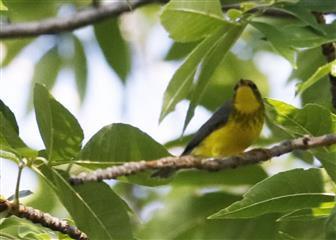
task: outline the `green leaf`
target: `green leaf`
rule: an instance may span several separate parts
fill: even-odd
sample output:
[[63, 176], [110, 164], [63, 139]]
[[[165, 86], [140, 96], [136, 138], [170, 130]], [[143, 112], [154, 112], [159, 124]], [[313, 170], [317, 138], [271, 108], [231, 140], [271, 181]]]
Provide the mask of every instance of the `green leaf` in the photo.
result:
[[[109, 165], [133, 161], [148, 160], [152, 160], [170, 155], [167, 150], [148, 135], [137, 128], [131, 126], [126, 124], [119, 123], [106, 126], [99, 131], [90, 139], [81, 152], [81, 159], [100, 162], [110, 163]], [[135, 176], [128, 177], [129, 181], [139, 184], [150, 185], [154, 185], [167, 183], [167, 181], [153, 178], [150, 177], [150, 173], [144, 172], [146, 173], [140, 173]], [[93, 163], [91, 167], [95, 167], [95, 163]]]
[[34, 90], [34, 102], [36, 117], [41, 137], [46, 147], [49, 162], [50, 161], [56, 161], [68, 159], [71, 159], [77, 156], [81, 148], [81, 144], [83, 139], [83, 132], [77, 120], [64, 106], [53, 98], [45, 87], [39, 84], [36, 84]]
[[188, 96], [197, 67], [201, 61], [204, 56], [208, 54], [213, 46], [218, 40], [226, 31], [222, 28], [217, 31], [217, 32], [203, 40], [188, 56], [183, 64], [179, 68], [175, 73], [170, 81], [168, 86], [165, 92], [164, 97], [162, 108], [160, 116], [160, 121], [162, 121], [168, 114], [174, 110], [177, 103], [184, 99]]
[[[49, 89], [53, 87], [55, 83], [62, 64], [62, 60], [58, 52], [58, 50], [57, 46], [54, 46], [43, 55], [39, 61], [35, 64], [34, 73], [31, 83], [31, 89], [33, 89], [36, 83], [40, 83], [44, 85]], [[27, 104], [29, 111], [31, 107], [33, 101], [33, 97], [32, 92], [34, 91], [30, 91], [30, 95]]]
[[301, 94], [306, 90], [312, 86], [318, 81], [325, 76], [331, 73], [332, 68], [336, 68], [336, 60], [333, 61], [324, 65], [320, 67], [315, 71], [313, 75], [304, 82], [298, 86], [297, 93], [297, 94]]
[[330, 111], [329, 111], [323, 107], [316, 104], [309, 104], [305, 105], [303, 109], [298, 109], [291, 105], [287, 104], [283, 102], [272, 99], [266, 99], [266, 109], [268, 118], [271, 122], [279, 127], [285, 131], [293, 137], [302, 136], [307, 134], [317, 136], [325, 134], [331, 133], [335, 127], [333, 121], [333, 116]]
[[74, 48], [73, 65], [75, 76], [75, 77], [77, 88], [81, 101], [83, 101], [84, 98], [87, 90], [88, 70], [87, 61], [85, 53], [84, 48], [80, 40], [74, 35], [73, 34]]
[[131, 68], [131, 57], [129, 48], [127, 42], [123, 38], [120, 31], [117, 19], [108, 19], [110, 20], [103, 21], [94, 25], [94, 30], [97, 41], [102, 51], [107, 62], [120, 78], [124, 83]]
[[224, 20], [223, 15], [221, 8], [220, 2], [218, 0], [208, 1], [188, 1], [172, 0], [165, 6], [162, 13], [160, 18], [162, 24], [169, 33], [171, 38], [179, 42], [185, 42], [196, 41], [214, 33], [217, 28], [222, 27], [226, 28], [234, 24]]
[[232, 27], [222, 38], [217, 41], [215, 46], [211, 50], [211, 51], [204, 59], [201, 66], [201, 70], [199, 75], [194, 86], [194, 88], [191, 94], [191, 98], [189, 106], [186, 117], [184, 122], [183, 133], [188, 125], [194, 114], [195, 109], [199, 103], [211, 78], [215, 72], [215, 71], [220, 65], [227, 55], [230, 49], [238, 39], [242, 33], [245, 28], [245, 25], [240, 26]]
[[280, 222], [291, 221], [289, 222], [296, 221], [310, 221], [315, 220], [319, 218], [326, 218], [330, 215], [332, 210], [335, 205], [335, 203], [329, 202], [331, 203], [327, 203], [321, 204], [321, 206], [316, 208], [306, 209], [302, 209], [291, 212], [280, 217], [277, 221]]
[[335, 183], [336, 183], [336, 161], [335, 163], [336, 155], [336, 150], [332, 150], [320, 149], [318, 150], [314, 150], [313, 152], [317, 159], [321, 162], [323, 166], [326, 170], [328, 174]]
[[178, 172], [176, 177], [173, 179], [172, 184], [178, 186], [188, 186], [188, 185], [201, 187], [202, 186], [219, 186], [217, 187], [228, 185], [252, 185], [257, 183], [267, 177], [267, 173], [259, 166], [255, 165], [256, 166], [250, 166], [242, 167], [235, 169], [230, 169], [223, 171], [213, 172], [201, 171], [197, 170], [181, 171]]
[[331, 240], [336, 238], [336, 206], [335, 206], [330, 215], [326, 223], [325, 227], [326, 237], [325, 239], [327, 240]]
[[[173, 190], [163, 199], [165, 207], [156, 212], [150, 220], [141, 227], [138, 235], [140, 239], [156, 240], [157, 239], [164, 240], [173, 239], [178, 240], [221, 239], [225, 240], [240, 239], [274, 239], [276, 234], [275, 221], [276, 217], [272, 216], [263, 216], [255, 219], [223, 220], [208, 220], [207, 216], [213, 212], [218, 210], [224, 205], [228, 205], [238, 200], [238, 196], [233, 195], [223, 192], [201, 193], [198, 188], [184, 187], [173, 188]], [[264, 226], [259, 230], [254, 227], [257, 225]]]
[[325, 193], [323, 187], [323, 181], [320, 169], [315, 169], [313, 168], [308, 170], [296, 169], [280, 173], [266, 179], [258, 183], [247, 192], [242, 200], [234, 203], [228, 207], [210, 216], [211, 219], [228, 218], [251, 218], [269, 213], [282, 212], [288, 212], [299, 209], [318, 207], [321, 204], [325, 202], [332, 202], [336, 195], [329, 193]]
[[188, 42], [186, 43], [174, 42], [170, 48], [164, 59], [168, 61], [175, 60], [179, 60], [185, 57], [190, 54], [190, 52], [200, 43], [198, 42]]
[[93, 182], [75, 187], [70, 185], [67, 181], [69, 175], [61, 174], [62, 172], [56, 170], [45, 165], [41, 165], [39, 169], [35, 168], [34, 169], [39, 175], [45, 179], [54, 191], [75, 222], [76, 226], [87, 234], [90, 239], [133, 239], [132, 235], [132, 231], [129, 218], [127, 213], [128, 208], [125, 202], [117, 195], [116, 195], [108, 185], [104, 183], [95, 183]]

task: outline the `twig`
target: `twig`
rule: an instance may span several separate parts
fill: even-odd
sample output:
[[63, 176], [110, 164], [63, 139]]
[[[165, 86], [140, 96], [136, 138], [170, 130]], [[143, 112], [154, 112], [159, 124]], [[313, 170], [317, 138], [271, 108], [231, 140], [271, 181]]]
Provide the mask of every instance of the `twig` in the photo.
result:
[[17, 23], [1, 23], [0, 28], [0, 39], [14, 38], [18, 38], [36, 36], [44, 34], [53, 34], [70, 31], [92, 24], [110, 17], [114, 17], [137, 8], [143, 5], [158, 2], [167, 2], [163, 0], [133, 0], [128, 3], [124, 1], [119, 1], [106, 5], [100, 5], [96, 7], [92, 7], [78, 12], [73, 15], [66, 17], [59, 17], [44, 19], [40, 21], [27, 22]]
[[92, 181], [100, 181], [106, 179], [114, 179], [121, 176], [125, 176], [148, 170], [169, 168], [178, 169], [196, 169], [214, 171], [232, 168], [250, 164], [254, 164], [271, 159], [273, 157], [279, 156], [296, 150], [303, 149], [303, 150], [322, 146], [328, 146], [336, 143], [336, 134], [330, 134], [317, 137], [304, 137], [286, 141], [267, 149], [253, 149], [240, 155], [220, 158], [206, 158], [204, 159], [189, 155], [178, 157], [165, 157], [157, 160], [132, 162], [126, 163], [122, 165], [101, 169], [91, 172], [85, 172], [81, 173], [77, 176], [72, 176], [69, 181], [74, 185]]
[[[336, 59], [336, 51], [335, 42], [332, 42], [328, 43], [322, 44], [321, 49], [322, 47], [322, 52], [328, 62], [331, 62]], [[335, 110], [336, 110], [336, 76], [334, 76], [330, 73], [329, 72], [329, 77], [331, 88], [332, 104]], [[323, 14], [319, 12], [314, 12], [315, 17], [318, 23], [322, 24], [326, 24], [326, 22]]]
[[38, 223], [45, 227], [46, 227], [52, 230], [61, 232], [69, 236], [74, 239], [81, 240], [86, 240], [88, 239], [87, 235], [74, 226], [71, 226], [65, 221], [52, 216], [50, 214], [42, 212], [39, 210], [29, 207], [25, 206], [21, 204], [18, 205], [13, 202], [6, 200], [0, 199], [0, 213], [7, 212], [7, 216], [14, 215], [20, 218], [24, 218], [34, 223]]

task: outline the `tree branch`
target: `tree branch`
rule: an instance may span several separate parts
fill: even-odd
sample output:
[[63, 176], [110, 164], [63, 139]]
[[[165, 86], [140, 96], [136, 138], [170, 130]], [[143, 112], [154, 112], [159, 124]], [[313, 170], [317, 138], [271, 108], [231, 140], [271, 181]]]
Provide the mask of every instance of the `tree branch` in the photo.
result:
[[[334, 41], [329, 43], [326, 43], [321, 45], [323, 55], [324, 55], [327, 61], [327, 62], [331, 62], [335, 60], [336, 58], [336, 49]], [[335, 110], [336, 110], [336, 76], [334, 76], [330, 73], [328, 74], [329, 78], [331, 87], [330, 87], [332, 98], [332, 104]], [[313, 13], [318, 23], [322, 24], [326, 24], [326, 22], [323, 14], [319, 12], [315, 12]]]
[[85, 172], [81, 173], [77, 176], [72, 176], [69, 180], [71, 184], [77, 185], [85, 182], [96, 181], [100, 181], [106, 179], [114, 179], [121, 176], [125, 176], [148, 170], [169, 168], [178, 169], [196, 169], [214, 171], [239, 167], [245, 165], [254, 164], [271, 159], [273, 157], [279, 156], [293, 151], [294, 150], [304, 150], [324, 146], [328, 146], [336, 143], [336, 134], [329, 134], [317, 137], [303, 137], [283, 142], [270, 148], [262, 149], [253, 149], [240, 155], [220, 158], [206, 158], [204, 159], [190, 155], [178, 157], [165, 157], [157, 160], [147, 161], [130, 162], [119, 166], [115, 166], [104, 169], [99, 169], [92, 172]]
[[24, 218], [34, 223], [38, 223], [45, 227], [46, 227], [52, 230], [61, 232], [65, 234], [74, 239], [81, 240], [86, 240], [88, 239], [87, 235], [74, 226], [70, 226], [66, 221], [59, 219], [41, 211], [30, 207], [27, 207], [21, 204], [18, 205], [13, 202], [4, 199], [0, 199], [0, 213], [7, 212], [6, 216], [14, 215], [20, 218]]
[[18, 23], [11, 23], [9, 24], [1, 23], [0, 30], [0, 39], [14, 38], [18, 38], [36, 36], [44, 34], [53, 34], [70, 31], [86, 26], [105, 19], [111, 17], [119, 16], [121, 13], [128, 12], [141, 6], [152, 3], [167, 2], [164, 0], [131, 0], [128, 5], [125, 1], [118, 1], [111, 4], [94, 7], [84, 10], [80, 11], [75, 14], [71, 16], [65, 17], [60, 17], [50, 18], [39, 21], [28, 22]]

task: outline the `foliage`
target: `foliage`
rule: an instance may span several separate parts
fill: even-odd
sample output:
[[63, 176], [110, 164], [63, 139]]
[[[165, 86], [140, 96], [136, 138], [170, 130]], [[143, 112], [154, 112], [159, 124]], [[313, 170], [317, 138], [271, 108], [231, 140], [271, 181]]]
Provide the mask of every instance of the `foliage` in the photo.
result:
[[[275, 174], [269, 169], [272, 163], [238, 168], [221, 172], [204, 172], [197, 170], [180, 171], [169, 179], [152, 179], [150, 170], [130, 176], [124, 176], [113, 182], [97, 182], [76, 186], [69, 185], [69, 175], [133, 161], [147, 161], [171, 155], [167, 148], [183, 147], [191, 137], [173, 139], [165, 145], [160, 144], [140, 129], [125, 123], [115, 123], [102, 127], [84, 146], [83, 141], [84, 135], [78, 119], [49, 92], [55, 84], [62, 69], [72, 69], [80, 100], [84, 101], [88, 89], [89, 49], [93, 46], [98, 47], [109, 66], [126, 86], [133, 67], [131, 40], [123, 32], [121, 19], [113, 18], [94, 25], [91, 34], [95, 36], [88, 41], [75, 32], [55, 36], [1, 41], [8, 52], [0, 65], [6, 68], [26, 48], [34, 46], [37, 41], [43, 42], [49, 47], [39, 50], [40, 56], [35, 64], [30, 93], [30, 106], [35, 112], [39, 133], [44, 144], [44, 150], [31, 149], [20, 137], [19, 126], [13, 111], [0, 99], [0, 157], [29, 167], [39, 178], [39, 191], [28, 196], [25, 203], [51, 213], [68, 218], [92, 239], [289, 239], [334, 239], [336, 235], [336, 208], [335, 203], [336, 185], [336, 146], [294, 153], [280, 163], [282, 171]], [[162, 7], [160, 19], [162, 25], [174, 42], [165, 56], [166, 61], [182, 61], [166, 88], [160, 118], [160, 122], [171, 113], [180, 102], [188, 100], [189, 104], [183, 130], [187, 127], [197, 106], [213, 111], [232, 95], [232, 88], [239, 78], [246, 78], [254, 80], [265, 97], [270, 88], [267, 79], [255, 62], [256, 54], [267, 51], [281, 56], [290, 62], [293, 68], [289, 81], [297, 81], [299, 85], [290, 94], [297, 93], [303, 106], [299, 108], [275, 99], [265, 98], [268, 134], [262, 137], [259, 145], [307, 135], [319, 135], [336, 132], [336, 116], [332, 111], [327, 76], [335, 67], [335, 61], [326, 64], [320, 50], [321, 44], [336, 40], [336, 21], [326, 25], [318, 24], [311, 11], [325, 12], [336, 11], [336, 1], [286, 0], [245, 2], [236, 0], [190, 1], [172, 0]], [[2, 0], [0, 4], [0, 10], [12, 21], [30, 21], [55, 16], [61, 7], [69, 5], [76, 9], [88, 6], [89, 1], [37, 1], [33, 2]], [[1, 239], [67, 239], [67, 237], [13, 216], [7, 217], [0, 216]], [[263, 15], [269, 10], [279, 10], [286, 13], [286, 17]], [[159, 203], [159, 209], [153, 214], [148, 214], [148, 210], [156, 207]], [[146, 8], [133, 11], [147, 15]], [[240, 8], [227, 9], [236, 5]], [[71, 49], [65, 55], [64, 49]], [[292, 165], [301, 167], [291, 169]]]

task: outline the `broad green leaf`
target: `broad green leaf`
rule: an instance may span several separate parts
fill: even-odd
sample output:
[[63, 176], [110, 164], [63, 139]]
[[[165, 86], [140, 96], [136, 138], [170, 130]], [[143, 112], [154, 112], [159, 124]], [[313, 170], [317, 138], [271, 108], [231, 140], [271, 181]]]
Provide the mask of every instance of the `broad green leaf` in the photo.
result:
[[[201, 193], [197, 188], [185, 187], [179, 187], [172, 190], [164, 199], [164, 207], [155, 213], [148, 223], [141, 226], [138, 236], [140, 239], [157, 240], [155, 239], [166, 240], [171, 239], [178, 240], [221, 239], [225, 240], [238, 239], [274, 239], [277, 231], [275, 225], [276, 216], [263, 216], [255, 219], [223, 220], [208, 220], [207, 216], [213, 212], [218, 210], [224, 205], [228, 205], [238, 200], [238, 196], [232, 195], [222, 192]], [[262, 224], [263, 228], [259, 230], [254, 226]]]
[[127, 213], [128, 209], [127, 204], [117, 195], [116, 195], [108, 185], [104, 183], [90, 183], [78, 186], [71, 186], [67, 180], [69, 176], [46, 165], [41, 165], [39, 169], [35, 168], [33, 169], [43, 177], [54, 191], [75, 222], [77, 227], [87, 234], [90, 239], [133, 239], [132, 235], [132, 231], [129, 218]]
[[[81, 151], [81, 159], [109, 163], [109, 165], [118, 164], [125, 162], [145, 160], [152, 160], [170, 155], [168, 151], [160, 144], [153, 139], [148, 135], [137, 128], [131, 126], [126, 124], [119, 123], [106, 126], [96, 133], [88, 142]], [[146, 173], [140, 173], [135, 176], [128, 177], [128, 180], [139, 184], [150, 185], [154, 185], [167, 183], [167, 181], [153, 178], [150, 177], [150, 173], [144, 172]], [[95, 163], [93, 163], [91, 167], [95, 167]]]
[[80, 40], [74, 35], [73, 34], [74, 48], [73, 65], [75, 76], [75, 77], [77, 88], [81, 101], [83, 101], [84, 98], [86, 93], [88, 76], [88, 69], [86, 57], [84, 49], [82, 44]]
[[184, 123], [183, 132], [188, 125], [194, 114], [195, 109], [199, 103], [211, 78], [215, 72], [216, 69], [218, 68], [225, 58], [230, 50], [230, 49], [236, 42], [242, 33], [245, 28], [245, 24], [241, 26], [236, 26], [231, 28], [221, 39], [217, 41], [215, 46], [211, 50], [211, 51], [205, 58], [202, 63], [200, 73], [197, 79], [191, 94], [191, 98], [189, 106], [186, 117]]
[[188, 1], [172, 0], [165, 6], [162, 13], [160, 18], [162, 24], [169, 33], [171, 38], [179, 42], [183, 42], [196, 41], [201, 39], [215, 32], [216, 28], [223, 27], [225, 28], [234, 24], [224, 20], [219, 0], [205, 1]]
[[291, 221], [310, 221], [315, 220], [318, 218], [326, 218], [330, 215], [332, 210], [335, 205], [335, 203], [331, 202], [329, 203], [321, 204], [322, 206], [316, 208], [306, 209], [302, 209], [291, 212], [282, 216], [277, 220], [278, 222]]
[[189, 185], [194, 186], [219, 186], [217, 187], [228, 185], [253, 185], [266, 178], [267, 176], [266, 172], [259, 166], [255, 165], [256, 166], [250, 166], [242, 167], [235, 169], [230, 169], [223, 171], [214, 172], [200, 171], [199, 170], [179, 171], [176, 176], [172, 182], [173, 185], [180, 186], [185, 186]]
[[190, 54], [190, 52], [200, 43], [198, 42], [190, 42], [186, 43], [174, 42], [170, 48], [164, 59], [168, 61], [175, 60], [179, 60], [185, 57]]
[[81, 144], [83, 139], [83, 132], [77, 120], [63, 105], [53, 98], [45, 87], [39, 84], [36, 84], [34, 90], [34, 104], [37, 122], [41, 137], [46, 147], [48, 160], [51, 161], [56, 161], [68, 159], [71, 159], [77, 156], [81, 148]]
[[315, 169], [313, 168], [308, 170], [296, 169], [280, 173], [266, 179], [258, 183], [247, 192], [242, 200], [234, 203], [228, 207], [219, 211], [211, 216], [210, 219], [231, 218], [251, 218], [269, 213], [288, 212], [299, 209], [318, 207], [322, 203], [334, 201], [335, 194], [324, 192], [323, 185], [323, 181], [320, 169]]
[[118, 19], [111, 19], [95, 24], [94, 27], [95, 35], [98, 43], [102, 51], [107, 62], [120, 78], [124, 83], [131, 68], [131, 57], [129, 47], [127, 43], [122, 36], [119, 28]]
[[5, 51], [2, 51], [1, 55], [5, 53], [4, 58], [1, 62], [0, 65], [1, 67], [6, 66], [22, 51], [27, 45], [32, 42], [32, 39], [14, 39], [16, 40], [11, 39], [9, 40], [2, 40], [2, 44], [3, 43], [5, 47]]
[[62, 64], [62, 60], [58, 52], [58, 47], [54, 46], [44, 54], [41, 58], [35, 65], [33, 77], [31, 83], [31, 89], [29, 98], [27, 102], [27, 106], [28, 110], [31, 110], [33, 99], [33, 90], [36, 83], [39, 83], [44, 85], [49, 89], [50, 89], [54, 86]]
[[225, 32], [223, 28], [220, 28], [217, 32], [203, 40], [188, 56], [183, 64], [179, 68], [175, 73], [170, 81], [168, 86], [165, 92], [164, 97], [162, 108], [160, 116], [160, 121], [162, 121], [168, 114], [174, 110], [177, 103], [186, 98], [190, 92], [190, 90], [197, 67], [200, 63], [204, 56], [205, 56], [209, 53], [213, 46], [218, 40]]
[[8, 9], [4, 3], [3, 4], [2, 0], [0, 0], [0, 11], [7, 11]]
[[312, 86], [318, 81], [325, 76], [331, 73], [332, 68], [336, 68], [336, 60], [333, 60], [335, 61], [326, 64], [320, 67], [315, 71], [313, 75], [304, 82], [298, 86], [297, 93], [300, 94]]
[[331, 213], [327, 221], [325, 226], [326, 240], [331, 240], [336, 238], [336, 208], [335, 206]]
[[323, 107], [316, 104], [309, 104], [305, 105], [303, 109], [298, 109], [291, 105], [287, 104], [283, 102], [272, 99], [267, 99], [266, 104], [267, 115], [270, 121], [294, 137], [297, 136], [302, 136], [306, 134], [316, 136], [331, 133], [335, 127], [333, 121], [333, 116], [330, 111], [329, 111]]

